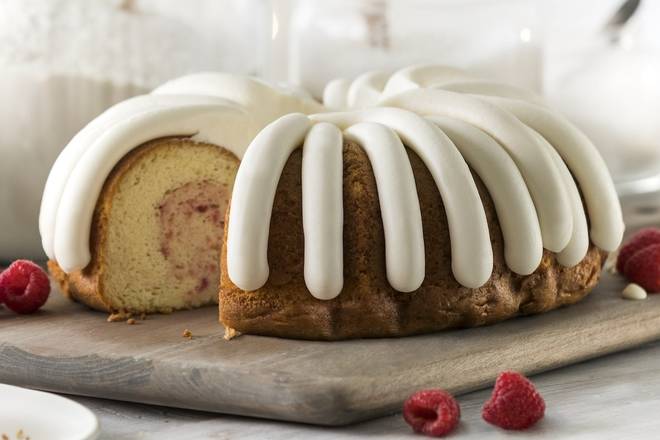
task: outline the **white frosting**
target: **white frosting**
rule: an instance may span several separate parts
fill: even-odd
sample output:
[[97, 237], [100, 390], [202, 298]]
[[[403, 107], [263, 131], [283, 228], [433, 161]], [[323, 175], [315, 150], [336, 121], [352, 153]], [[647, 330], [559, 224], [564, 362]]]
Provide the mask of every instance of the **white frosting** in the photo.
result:
[[361, 122], [376, 122], [392, 128], [406, 145], [420, 157], [432, 175], [442, 198], [445, 208], [451, 241], [452, 271], [457, 281], [467, 287], [477, 287], [483, 285], [488, 279], [492, 271], [493, 258], [485, 213], [479, 194], [466, 162], [449, 138], [434, 125], [412, 112], [394, 108], [375, 108], [348, 112], [329, 113], [310, 115], [313, 120], [331, 122], [344, 129]]
[[543, 252], [543, 246], [539, 222], [533, 202], [523, 178], [515, 163], [493, 138], [481, 130], [462, 121], [440, 116], [428, 117], [445, 132], [454, 143], [470, 166], [482, 180], [493, 200], [504, 239], [506, 263], [515, 273], [526, 275], [531, 273], [539, 266]]
[[343, 167], [343, 141], [341, 131], [333, 125], [325, 123], [318, 123], [311, 128], [304, 142], [302, 165], [302, 180], [308, 183], [302, 186], [304, 242], [304, 275], [306, 284], [318, 299], [330, 299], [336, 297], [343, 288]]
[[223, 146], [240, 158], [246, 147], [262, 126], [277, 115], [286, 113], [296, 106], [302, 111], [318, 109], [318, 104], [277, 91], [258, 81], [226, 74], [197, 74], [172, 81], [155, 90], [153, 94], [136, 97], [113, 106], [89, 124], [65, 147], [52, 168], [43, 195], [39, 223], [43, 246], [49, 258], [56, 260], [65, 271], [71, 271], [85, 267], [90, 262], [89, 237], [94, 208], [105, 180], [116, 163], [130, 151], [141, 144], [165, 136], [189, 136], [193, 139]]
[[336, 79], [329, 82], [324, 89], [323, 96], [323, 103], [328, 109], [337, 110], [348, 108], [348, 90], [351, 85], [351, 81], [347, 79]]
[[380, 71], [373, 71], [362, 74], [352, 81], [345, 79], [336, 79], [328, 83], [324, 89], [323, 96], [323, 102], [326, 107], [331, 110], [341, 110], [351, 108], [362, 108], [375, 106], [381, 97], [383, 91], [389, 77], [387, 73]]
[[462, 93], [511, 98], [520, 99], [540, 105], [545, 105], [544, 100], [532, 91], [504, 83], [476, 79], [463, 70], [445, 66], [426, 65], [409, 67], [398, 71], [391, 76], [382, 71], [371, 71], [359, 76], [352, 81], [347, 79], [336, 79], [329, 82], [326, 86], [323, 93], [323, 103], [329, 109], [340, 110], [362, 108], [376, 105], [383, 99], [409, 90], [421, 88], [437, 88]]
[[[588, 213], [591, 225], [590, 236], [595, 245], [609, 252], [616, 250], [621, 242], [625, 228], [620, 205], [611, 177], [602, 156], [586, 135], [559, 113], [548, 108], [542, 99], [534, 94], [513, 86], [474, 79], [465, 73], [446, 67], [445, 66], [414, 66], [394, 73], [388, 82], [382, 97], [395, 94], [399, 91], [427, 87], [441, 87], [445, 90], [473, 94], [476, 99], [493, 103], [542, 135], [559, 155], [579, 184]], [[478, 113], [471, 118], [463, 119], [477, 126], [483, 124]], [[442, 109], [438, 108], [437, 112], [427, 106], [424, 113], [441, 113]], [[381, 105], [393, 105], [386, 99], [381, 99]], [[572, 211], [576, 210], [575, 201], [570, 201]], [[573, 199], [576, 194], [568, 194], [569, 199]], [[557, 250], [545, 245], [549, 250]], [[574, 228], [582, 227], [575, 224]]]
[[[385, 80], [384, 74], [375, 72], [351, 82], [342, 81], [342, 87], [333, 87], [323, 95], [339, 106], [351, 107], [348, 97], [349, 89], [354, 95], [369, 96], [370, 103], [381, 90], [377, 105], [403, 108], [431, 118], [452, 139], [470, 165], [486, 184], [495, 204], [505, 240], [505, 254], [508, 266], [518, 273], [530, 273], [539, 261], [540, 255], [534, 224], [540, 223], [543, 247], [557, 253], [558, 262], [566, 266], [576, 265], [585, 256], [591, 239], [595, 245], [607, 251], [614, 251], [621, 242], [624, 228], [620, 206], [611, 177], [598, 151], [585, 135], [558, 113], [551, 110], [539, 95], [514, 86], [478, 79], [461, 70], [444, 66], [422, 65], [401, 69]], [[533, 206], [517, 191], [519, 197], [505, 197], [506, 192], [522, 186], [532, 196]], [[587, 231], [587, 219], [580, 190], [589, 215], [591, 231]], [[536, 219], [529, 214], [531, 206], [536, 210]], [[513, 165], [505, 157], [513, 158]], [[370, 82], [367, 78], [378, 78]]]
[[402, 69], [394, 73], [387, 82], [382, 94], [382, 98], [392, 96], [411, 89], [437, 87], [451, 82], [471, 80], [473, 77], [463, 70], [451, 67], [439, 65], [419, 65]]
[[503, 83], [477, 80], [467, 80], [447, 83], [432, 87], [454, 92], [481, 95], [519, 99], [540, 105], [546, 105], [543, 99], [531, 91]]
[[480, 99], [470, 96], [438, 89], [413, 89], [382, 100], [381, 105], [405, 108], [423, 115], [439, 115], [461, 120], [482, 129], [496, 140], [506, 149], [518, 166], [533, 198], [540, 222], [544, 247], [554, 252], [560, 252], [568, 243], [571, 237], [573, 225], [569, 198], [564, 186], [560, 172], [555, 166], [551, 155], [540, 141], [528, 131], [527, 127], [514, 116], [495, 105]]
[[349, 87], [347, 94], [347, 103], [349, 108], [360, 108], [371, 107], [377, 104], [387, 81], [389, 75], [383, 72], [376, 71], [366, 73], [356, 78]]
[[[493, 257], [486, 217], [479, 194], [467, 164], [450, 139], [433, 124], [411, 112], [394, 108], [376, 108], [359, 111], [315, 114], [308, 117], [299, 114], [285, 116], [266, 127], [255, 139], [246, 151], [235, 181], [229, 218], [227, 246], [229, 278], [242, 290], [256, 290], [265, 284], [269, 273], [267, 257], [268, 236], [272, 206], [278, 181], [286, 161], [293, 150], [304, 143], [303, 152], [319, 140], [304, 141], [313, 121], [318, 124], [330, 123], [343, 130], [348, 139], [356, 141], [366, 152], [372, 164], [380, 201], [386, 247], [386, 269], [389, 282], [398, 291], [415, 291], [424, 279], [424, 245], [420, 209], [412, 170], [403, 145], [408, 146], [422, 159], [433, 177], [445, 206], [451, 241], [452, 271], [457, 281], [468, 287], [478, 287], [484, 284], [492, 273]], [[329, 277], [334, 272], [335, 281], [311, 282], [306, 273], [316, 274], [325, 270], [320, 259], [305, 258], [306, 285], [316, 298], [333, 298], [342, 282], [338, 269], [325, 274]], [[327, 198], [325, 185], [336, 188], [337, 183], [322, 182], [311, 173], [303, 173], [303, 194], [317, 194], [315, 204], [321, 212], [331, 212], [337, 201], [336, 193]], [[315, 227], [337, 231], [344, 219], [334, 215], [328, 216], [325, 223]], [[311, 238], [320, 234], [319, 230], [309, 232], [305, 221], [305, 243], [308, 248]], [[336, 245], [331, 247], [333, 254], [338, 251]], [[312, 208], [303, 207], [303, 214]]]
[[265, 284], [269, 275], [267, 256], [269, 229], [273, 202], [281, 173], [291, 153], [302, 144], [312, 123], [304, 114], [289, 114], [268, 125], [256, 136], [246, 151], [236, 176], [231, 202], [227, 243], [227, 258], [228, 274], [231, 280], [243, 290], [251, 291], [259, 288]]
[[587, 255], [589, 244], [589, 239], [587, 221], [579, 191], [569, 169], [554, 148], [539, 134], [530, 128], [529, 131], [545, 148], [551, 155], [554, 163], [560, 173], [563, 184], [568, 196], [571, 210], [571, 214], [573, 221], [573, 229], [571, 237], [568, 243], [561, 251], [557, 253], [557, 259], [560, 264], [570, 267], [579, 263]]
[[[544, 101], [531, 92], [509, 85], [475, 80], [462, 70], [441, 66], [415, 66], [397, 71], [387, 81], [383, 72], [373, 72], [358, 78], [348, 86], [347, 98], [342, 100], [343, 87], [332, 86], [323, 97], [336, 104], [344, 103], [350, 108], [359, 108], [363, 105], [352, 105], [351, 96], [365, 96], [365, 103], [404, 108], [423, 115], [443, 116], [466, 122], [486, 132], [504, 147], [517, 164], [533, 197], [541, 226], [544, 247], [554, 252], [561, 252], [568, 244], [573, 232], [571, 200], [564, 186], [560, 171], [553, 164], [553, 159], [541, 140], [529, 133], [526, 126], [513, 115], [496, 105], [463, 92], [525, 99], [534, 103], [538, 108]], [[380, 100], [376, 95], [382, 90]]]
[[384, 231], [387, 276], [390, 285], [398, 291], [410, 292], [419, 288], [424, 280], [425, 272], [425, 254], [421, 212], [412, 168], [402, 142], [393, 130], [381, 124], [370, 122], [362, 122], [345, 129], [346, 137], [362, 146], [371, 163], [376, 182]]
[[511, 113], [522, 122], [540, 133], [552, 146], [562, 158], [579, 184], [588, 211], [591, 224], [590, 236], [595, 245], [609, 252], [616, 250], [621, 242], [625, 227], [618, 197], [606, 165], [598, 151], [584, 133], [557, 112], [524, 101], [490, 97], [485, 98]]
[[165, 83], [154, 90], [151, 94], [189, 94], [221, 97], [237, 103], [246, 108], [259, 127], [263, 127], [282, 115], [295, 112], [312, 113], [323, 111], [324, 107], [296, 88], [286, 88], [280, 85], [271, 85], [259, 79], [244, 76], [222, 73], [198, 73], [179, 78]]

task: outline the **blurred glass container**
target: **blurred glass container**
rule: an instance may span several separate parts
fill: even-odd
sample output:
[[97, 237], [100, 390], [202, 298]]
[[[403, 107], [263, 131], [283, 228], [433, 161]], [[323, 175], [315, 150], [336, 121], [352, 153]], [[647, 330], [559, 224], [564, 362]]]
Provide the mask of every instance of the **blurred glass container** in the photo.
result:
[[64, 145], [88, 122], [112, 104], [148, 90], [169, 79], [188, 73], [206, 70], [221, 70], [245, 74], [261, 74], [269, 38], [270, 11], [266, 0], [1, 0], [0, 5], [0, 162], [0, 262], [20, 257], [37, 258], [42, 256], [37, 220], [41, 194], [49, 169]]
[[546, 40], [545, 73], [545, 93], [551, 103], [561, 110], [589, 136], [600, 150], [609, 167], [620, 195], [625, 196], [660, 191], [660, 26], [660, 1], [642, 0], [634, 14], [615, 34], [606, 24], [623, 4], [623, 0], [587, 0], [580, 2], [563, 0], [555, 3], [561, 7], [550, 22]]
[[315, 96], [320, 96], [324, 85], [330, 80], [339, 77], [352, 78], [368, 70], [391, 70], [415, 63], [441, 63], [466, 68], [476, 73], [528, 88], [539, 89], [540, 53], [535, 32], [536, 23], [535, 2], [524, 0], [344, 0], [323, 1], [299, 0], [293, 3], [289, 23], [288, 80], [309, 89]]

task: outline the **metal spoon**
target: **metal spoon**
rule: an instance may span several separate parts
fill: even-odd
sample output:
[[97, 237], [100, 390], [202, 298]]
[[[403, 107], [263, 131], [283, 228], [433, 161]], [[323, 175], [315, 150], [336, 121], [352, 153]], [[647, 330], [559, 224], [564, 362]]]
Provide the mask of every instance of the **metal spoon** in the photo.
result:
[[640, 6], [641, 0], [626, 0], [617, 10], [605, 25], [603, 30], [609, 36], [610, 40], [613, 44], [619, 43], [622, 29], [636, 12]]

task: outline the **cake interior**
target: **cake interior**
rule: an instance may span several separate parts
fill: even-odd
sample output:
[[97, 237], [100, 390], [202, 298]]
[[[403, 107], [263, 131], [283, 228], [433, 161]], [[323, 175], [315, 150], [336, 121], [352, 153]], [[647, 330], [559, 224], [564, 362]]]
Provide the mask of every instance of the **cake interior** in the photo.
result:
[[111, 304], [113, 309], [130, 312], [164, 312], [216, 303], [219, 280], [219, 255], [222, 244], [225, 213], [239, 161], [233, 154], [218, 146], [195, 142], [186, 138], [167, 138], [150, 142], [133, 151], [117, 165], [106, 183], [95, 214], [93, 230], [92, 248], [98, 247], [94, 257], [103, 260], [91, 262], [98, 272], [98, 287], [107, 304]]

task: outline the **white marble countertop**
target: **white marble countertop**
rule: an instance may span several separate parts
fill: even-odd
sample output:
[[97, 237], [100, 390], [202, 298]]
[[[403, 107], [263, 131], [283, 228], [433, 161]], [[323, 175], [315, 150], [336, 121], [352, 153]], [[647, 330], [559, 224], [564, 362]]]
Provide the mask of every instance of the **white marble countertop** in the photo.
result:
[[[490, 426], [481, 420], [480, 414], [481, 406], [490, 394], [490, 389], [459, 396], [462, 413], [460, 428], [449, 438], [469, 440], [480, 439], [528, 438], [533, 439], [632, 439], [659, 438], [660, 428], [660, 341], [638, 348], [538, 375], [532, 378], [546, 400], [547, 410], [545, 419], [531, 430], [524, 433], [509, 433]], [[363, 423], [337, 428], [331, 428], [221, 415], [88, 398], [74, 397], [75, 400], [89, 407], [99, 416], [102, 427], [102, 439], [160, 439], [274, 439], [292, 440], [299, 439], [345, 439], [376, 437], [380, 439], [411, 438], [423, 438], [412, 433], [399, 414]]]

